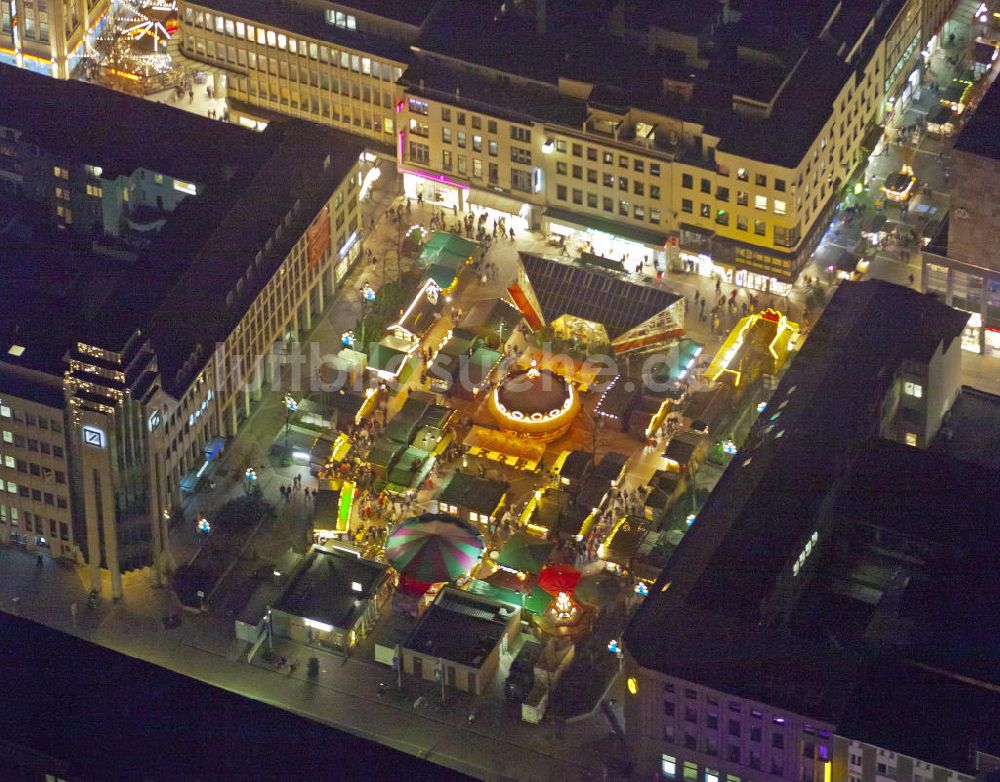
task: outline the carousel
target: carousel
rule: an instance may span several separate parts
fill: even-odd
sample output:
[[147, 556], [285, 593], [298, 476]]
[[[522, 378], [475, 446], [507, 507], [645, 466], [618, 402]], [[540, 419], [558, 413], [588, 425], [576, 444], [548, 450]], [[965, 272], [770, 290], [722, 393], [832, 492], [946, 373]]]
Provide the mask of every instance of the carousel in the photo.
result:
[[529, 368], [512, 371], [495, 389], [489, 398], [489, 408], [493, 417], [504, 430], [523, 436], [546, 442], [557, 439], [565, 433], [579, 412], [581, 404], [579, 392], [564, 377], [549, 369], [539, 369], [535, 361]]

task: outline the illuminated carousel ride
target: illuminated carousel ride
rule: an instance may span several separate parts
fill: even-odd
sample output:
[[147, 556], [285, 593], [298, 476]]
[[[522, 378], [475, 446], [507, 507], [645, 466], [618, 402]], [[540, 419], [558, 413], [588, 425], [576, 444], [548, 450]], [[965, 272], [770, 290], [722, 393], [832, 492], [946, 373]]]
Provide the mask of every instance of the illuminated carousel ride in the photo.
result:
[[579, 412], [581, 404], [580, 394], [565, 378], [549, 369], [539, 369], [533, 361], [531, 368], [512, 371], [496, 387], [489, 398], [489, 408], [493, 417], [504, 430], [514, 434], [547, 442], [558, 439], [566, 432]]

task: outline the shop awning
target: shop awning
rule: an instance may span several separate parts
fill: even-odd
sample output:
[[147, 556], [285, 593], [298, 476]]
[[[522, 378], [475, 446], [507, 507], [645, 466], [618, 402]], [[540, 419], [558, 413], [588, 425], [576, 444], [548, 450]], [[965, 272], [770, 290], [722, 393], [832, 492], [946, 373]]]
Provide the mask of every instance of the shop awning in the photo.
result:
[[519, 216], [529, 206], [522, 201], [496, 193], [472, 189], [468, 194], [468, 202], [473, 205], [482, 207], [506, 214]]
[[561, 208], [552, 207], [545, 209], [544, 216], [557, 222], [566, 223], [587, 230], [600, 232], [623, 239], [659, 249], [664, 247], [668, 239], [667, 235], [599, 217], [579, 214]]

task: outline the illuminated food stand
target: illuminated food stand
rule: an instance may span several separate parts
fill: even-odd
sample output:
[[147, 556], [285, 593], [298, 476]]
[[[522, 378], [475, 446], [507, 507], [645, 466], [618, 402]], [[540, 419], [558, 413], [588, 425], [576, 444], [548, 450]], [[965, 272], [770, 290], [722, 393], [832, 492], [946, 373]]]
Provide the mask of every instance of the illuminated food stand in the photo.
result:
[[897, 203], [903, 203], [909, 200], [913, 194], [917, 180], [910, 165], [904, 164], [901, 170], [887, 176], [882, 188], [887, 199]]

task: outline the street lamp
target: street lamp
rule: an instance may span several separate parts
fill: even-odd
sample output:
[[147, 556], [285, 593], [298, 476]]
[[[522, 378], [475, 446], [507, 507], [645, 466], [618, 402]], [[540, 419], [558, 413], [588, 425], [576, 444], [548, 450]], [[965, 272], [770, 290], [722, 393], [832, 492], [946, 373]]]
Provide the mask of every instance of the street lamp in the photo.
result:
[[298, 402], [290, 394], [286, 393], [283, 398], [283, 401], [286, 409], [285, 438], [284, 448], [287, 456], [288, 456], [288, 441], [291, 415], [298, 411]]

